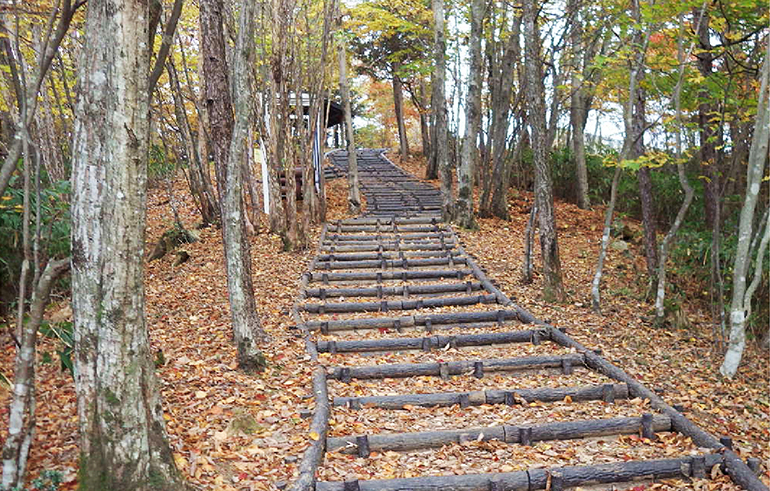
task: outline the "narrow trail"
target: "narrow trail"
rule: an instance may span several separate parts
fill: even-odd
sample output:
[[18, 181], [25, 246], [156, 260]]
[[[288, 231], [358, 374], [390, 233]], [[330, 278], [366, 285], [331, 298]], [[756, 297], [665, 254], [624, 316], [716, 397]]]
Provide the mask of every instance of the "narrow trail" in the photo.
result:
[[[367, 201], [367, 211], [359, 217], [325, 224], [316, 255], [301, 282], [301, 290], [292, 312], [315, 367], [313, 385], [315, 404], [309, 435], [311, 444], [305, 452], [293, 490], [341, 491], [428, 490], [553, 490], [604, 483], [624, 483], [644, 479], [704, 479], [714, 474], [717, 465], [746, 490], [766, 490], [753, 471], [759, 462], [744, 463], [731, 449], [729, 439], [715, 439], [611, 362], [572, 339], [565, 331], [542, 322], [506, 297], [465, 250], [453, 229], [440, 219], [440, 191], [397, 168], [377, 150], [359, 150], [358, 157], [361, 186]], [[527, 450], [545, 441], [564, 444], [564, 453], [593, 457], [584, 465], [559, 465], [582, 461], [557, 457], [556, 464], [524, 465], [519, 459]], [[451, 448], [461, 454], [462, 469], [445, 467], [434, 456]], [[672, 454], [654, 443], [661, 438], [669, 440], [683, 434], [680, 452]], [[636, 454], [624, 449], [624, 458], [612, 458], [612, 444], [630, 437]], [[339, 150], [329, 156], [338, 175], [346, 172], [347, 154]], [[383, 453], [400, 468], [382, 461]]]

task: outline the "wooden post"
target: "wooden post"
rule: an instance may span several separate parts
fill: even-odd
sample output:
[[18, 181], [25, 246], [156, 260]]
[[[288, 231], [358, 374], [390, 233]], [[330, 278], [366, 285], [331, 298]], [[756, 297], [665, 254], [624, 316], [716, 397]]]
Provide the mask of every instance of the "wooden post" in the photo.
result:
[[370, 451], [368, 436], [362, 434], [362, 436], [356, 436], [357, 453], [360, 458], [368, 458], [371, 452]]
[[644, 413], [641, 420], [642, 432], [642, 437], [651, 440], [655, 440], [655, 433], [653, 427], [653, 415], [650, 413]]
[[479, 361], [475, 361], [477, 362], [474, 362], [474, 370], [473, 375], [475, 378], [479, 378], [479, 379], [484, 377], [484, 373], [483, 362]]

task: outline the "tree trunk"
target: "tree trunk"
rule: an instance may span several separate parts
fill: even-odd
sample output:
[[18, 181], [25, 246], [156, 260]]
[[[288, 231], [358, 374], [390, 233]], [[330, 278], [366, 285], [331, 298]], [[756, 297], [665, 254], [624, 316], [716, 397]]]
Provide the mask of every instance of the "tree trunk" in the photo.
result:
[[637, 25], [629, 40], [634, 48], [629, 63], [629, 78], [628, 99], [623, 107], [623, 117], [625, 134], [623, 147], [621, 151], [612, 184], [610, 203], [605, 215], [604, 233], [597, 263], [597, 268], [592, 285], [592, 305], [595, 312], [600, 313], [600, 287], [604, 261], [606, 256], [619, 179], [622, 171], [623, 162], [634, 152], [640, 149], [634, 147], [637, 142], [642, 142], [644, 129], [643, 116], [635, 115], [635, 111], [643, 109], [637, 103], [638, 81], [641, 79], [645, 64], [646, 53], [650, 35], [649, 27], [642, 29], [640, 0], [632, 0], [632, 16]]
[[533, 257], [534, 237], [536, 226], [536, 221], [538, 216], [536, 203], [533, 203], [525, 231], [525, 237], [524, 256], [522, 268], [522, 282], [525, 284], [531, 284], [533, 277]]
[[545, 98], [543, 82], [539, 32], [536, 25], [537, 8], [533, 0], [525, 0], [523, 4], [523, 13], [526, 67], [526, 89], [529, 112], [529, 125], [531, 129], [532, 143], [535, 171], [535, 201], [539, 215], [540, 239], [544, 285], [543, 295], [546, 301], [563, 301], [565, 297], [562, 280], [553, 201], [553, 194], [548, 153], [544, 102]]
[[345, 117], [344, 124], [347, 136], [348, 167], [348, 208], [351, 214], [357, 215], [361, 213], [361, 197], [360, 193], [356, 151], [351, 111], [350, 94], [347, 76], [347, 58], [345, 48], [345, 44], [341, 42], [339, 51], [340, 90]]
[[483, 33], [483, 21], [485, 14], [485, 4], [483, 0], [472, 0], [470, 7], [471, 28], [470, 45], [470, 61], [469, 84], [466, 96], [465, 133], [462, 143], [461, 159], [457, 168], [458, 190], [458, 197], [455, 206], [455, 219], [461, 227], [470, 229], [477, 227], [474, 217], [473, 194], [473, 175], [477, 160], [478, 149], [476, 144], [481, 125], [482, 56], [481, 47], [481, 40]]
[[81, 439], [79, 475], [80, 489], [179, 490], [185, 487], [176, 468], [167, 437], [158, 384], [150, 349], [144, 314], [144, 280], [143, 263], [145, 236], [147, 163], [149, 116], [148, 72], [150, 55], [146, 44], [149, 14], [147, 1], [93, 2], [88, 7], [82, 61], [79, 72], [80, 97], [74, 131], [72, 184], [73, 190], [72, 294], [74, 319], [75, 378]]
[[420, 107], [419, 106], [420, 114], [420, 124], [421, 132], [422, 152], [423, 156], [427, 158], [431, 154], [430, 139], [430, 133], [428, 121], [429, 117], [425, 105], [425, 82], [423, 77], [420, 77], [418, 91], [419, 89]]
[[517, 16], [513, 21], [512, 31], [504, 48], [501, 65], [495, 72], [496, 79], [493, 83], [493, 102], [490, 150], [492, 161], [492, 172], [491, 179], [485, 187], [482, 194], [480, 216], [495, 216], [508, 221], [509, 217], [507, 202], [509, 187], [506, 155], [508, 130], [511, 107], [511, 101], [515, 70], [515, 65], [520, 56], [519, 36], [521, 19]]
[[[733, 291], [730, 309], [730, 332], [728, 349], [719, 371], [725, 376], [731, 378], [735, 375], [740, 364], [746, 341], [745, 330], [747, 305], [751, 302], [750, 295], [746, 294], [746, 283], [751, 264], [751, 252], [750, 248], [755, 210], [768, 156], [768, 148], [770, 141], [770, 111], [768, 105], [770, 98], [770, 44], [768, 44], [761, 75], [761, 84], [757, 107], [757, 116], [753, 139], [750, 150], [745, 199], [740, 215], [738, 238], [733, 270]], [[758, 271], [754, 274], [762, 274]]]
[[651, 172], [649, 166], [642, 166], [639, 170], [637, 178], [638, 182], [640, 199], [642, 210], [642, 218], [644, 233], [645, 256], [648, 276], [648, 285], [654, 285], [658, 264], [656, 223], [653, 192], [650, 174]]
[[70, 268], [70, 258], [52, 261], [48, 264], [35, 288], [32, 298], [29, 321], [24, 324], [15, 362], [13, 392], [10, 410], [8, 433], [2, 452], [3, 458], [2, 489], [13, 489], [23, 484], [30, 447], [34, 438], [35, 426], [36, 391], [35, 386], [35, 359], [37, 332], [43, 320], [43, 316], [50, 297], [50, 292], [55, 280]]
[[224, 7], [223, 0], [201, 0], [200, 5], [201, 54], [203, 70], [202, 90], [207, 116], [207, 134], [214, 163], [220, 206], [223, 200], [229, 150], [234, 125], [232, 104], [231, 100], [223, 30], [223, 15]]
[[262, 329], [257, 313], [252, 281], [250, 246], [245, 228], [245, 216], [243, 202], [243, 174], [241, 166], [245, 158], [252, 104], [252, 72], [250, 65], [252, 58], [256, 4], [248, 0], [243, 0], [240, 7], [240, 23], [234, 57], [234, 78], [236, 115], [233, 136], [230, 143], [229, 157], [226, 163], [226, 183], [223, 202], [223, 231], [228, 290], [234, 337], [237, 348], [237, 359], [239, 368], [247, 372], [261, 371], [265, 365], [265, 361], [257, 343], [269, 341], [269, 337]]
[[180, 135], [184, 145], [187, 160], [191, 193], [201, 214], [202, 221], [204, 226], [219, 222], [219, 204], [215, 197], [215, 193], [210, 181], [206, 175], [208, 171], [201, 160], [183, 102], [184, 101], [177, 73], [173, 64], [169, 61], [167, 68], [174, 101], [175, 114]]
[[444, 0], [432, 0], [432, 5], [434, 20], [434, 58], [435, 64], [434, 77], [434, 98], [433, 102], [435, 118], [435, 146], [434, 151], [436, 166], [440, 174], [441, 182], [442, 208], [442, 216], [445, 221], [451, 220], [453, 203], [452, 192], [452, 181], [453, 177], [448, 154], [448, 131], [447, 112], [445, 92], [446, 66], [445, 57], [446, 53]]
[[590, 203], [588, 195], [588, 180], [585, 150], [585, 140], [584, 136], [587, 110], [585, 90], [583, 86], [582, 65], [579, 61], [583, 47], [583, 32], [582, 19], [580, 19], [579, 4], [576, 0], [571, 0], [567, 8], [571, 16], [571, 29], [570, 33], [572, 66], [571, 78], [570, 111], [570, 123], [572, 127], [572, 154], [575, 164], [577, 191], [577, 203], [579, 208], [584, 209], [590, 208]]
[[[703, 174], [706, 178], [704, 185], [704, 207], [706, 222], [709, 229], [715, 229], [715, 221], [719, 219], [720, 210], [719, 201], [719, 177], [716, 146], [717, 130], [715, 123], [711, 121], [713, 108], [711, 103], [712, 95], [705, 89], [698, 94], [698, 119], [700, 146], [700, 157]], [[699, 49], [696, 55], [698, 69], [702, 77], [708, 79], [712, 76], [714, 55], [710, 52], [711, 46], [709, 27], [709, 13], [707, 9], [703, 12], [696, 12], [695, 15], [702, 15], [702, 19], [698, 24], [698, 29], [697, 33], [699, 45]]]
[[[687, 212], [694, 196], [694, 190], [687, 177], [682, 159], [682, 132], [683, 126], [681, 103], [681, 94], [684, 78], [685, 60], [689, 58], [694, 47], [694, 41], [690, 46], [685, 55], [684, 48], [684, 32], [685, 26], [683, 15], [679, 14], [679, 24], [677, 60], [679, 65], [677, 83], [674, 89], [673, 99], [675, 107], [676, 129], [675, 142], [676, 154], [675, 152], [677, 172], [680, 184], [685, 192], [685, 196], [672, 225], [660, 245], [658, 260], [657, 289], [655, 302], [656, 322], [661, 325], [665, 318], [665, 311], [664, 304], [666, 289], [666, 276], [667, 272], [666, 265], [670, 244], [684, 221]], [[705, 2], [699, 14], [697, 14], [696, 26], [702, 22], [706, 4]]]
[[409, 155], [409, 148], [403, 110], [403, 85], [401, 80], [397, 73], [400, 67], [398, 64], [394, 64], [392, 79], [392, 83], [394, 98], [394, 106], [399, 136], [399, 140], [400, 156], [402, 160], [406, 160]]
[[601, 313], [601, 304], [600, 289], [604, 263], [606, 258], [606, 254], [609, 243], [612, 226], [612, 219], [617, 199], [617, 190], [622, 170], [619, 165], [614, 172], [611, 188], [610, 200], [605, 213], [603, 232], [599, 255], [597, 261], [597, 267], [592, 284], [592, 309], [597, 314]]

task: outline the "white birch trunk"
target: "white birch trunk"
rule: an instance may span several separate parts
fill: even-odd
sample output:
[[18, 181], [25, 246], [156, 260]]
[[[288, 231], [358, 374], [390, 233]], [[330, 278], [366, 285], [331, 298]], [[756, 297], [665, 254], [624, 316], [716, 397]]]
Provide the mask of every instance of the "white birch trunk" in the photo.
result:
[[139, 0], [89, 2], [79, 76], [80, 96], [76, 113], [73, 148], [72, 248], [75, 376], [80, 432], [80, 489], [167, 490], [183, 489], [184, 485], [175, 465], [166, 433], [158, 384], [150, 351], [144, 312], [143, 258], [144, 254], [149, 106], [148, 80], [150, 55], [147, 44], [149, 23], [148, 4]]
[[1, 489], [13, 489], [23, 484], [28, 456], [35, 432], [35, 409], [36, 405], [35, 388], [35, 360], [37, 332], [42, 322], [45, 309], [48, 303], [53, 282], [69, 268], [70, 259], [52, 261], [48, 264], [36, 286], [31, 303], [29, 320], [23, 327], [20, 346], [15, 359], [13, 392], [9, 415], [8, 434], [3, 446], [3, 464]]
[[230, 309], [239, 368], [248, 372], [261, 370], [266, 364], [257, 343], [266, 341], [270, 338], [262, 329], [257, 315], [251, 273], [251, 261], [250, 246], [245, 228], [243, 197], [243, 180], [242, 163], [245, 159], [252, 104], [252, 72], [250, 64], [254, 33], [254, 16], [257, 5], [253, 2], [245, 0], [241, 5], [238, 37], [234, 55], [234, 96], [235, 118], [226, 171], [226, 183], [223, 199], [223, 233]]
[[730, 309], [730, 331], [728, 348], [720, 372], [729, 379], [737, 373], [746, 344], [745, 325], [747, 318], [746, 312], [751, 299], [746, 290], [747, 278], [751, 264], [751, 252], [750, 247], [756, 205], [764, 172], [768, 157], [768, 148], [770, 137], [770, 108], [768, 110], [770, 82], [770, 44], [768, 44], [766, 55], [761, 74], [762, 78], [757, 107], [757, 116], [753, 139], [750, 150], [747, 172], [746, 194], [739, 221], [738, 240], [733, 270], [733, 291]]

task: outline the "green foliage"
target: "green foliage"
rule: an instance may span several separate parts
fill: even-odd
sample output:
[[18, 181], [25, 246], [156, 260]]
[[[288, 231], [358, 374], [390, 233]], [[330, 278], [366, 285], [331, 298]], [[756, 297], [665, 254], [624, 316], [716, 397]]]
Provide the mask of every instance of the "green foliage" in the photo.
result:
[[367, 124], [363, 126], [355, 128], [355, 141], [357, 147], [366, 148], [382, 148], [387, 146], [385, 129], [375, 124]]
[[[61, 322], [52, 324], [44, 321], [41, 325], [40, 332], [43, 336], [53, 339], [57, 339], [60, 343], [60, 347], [56, 351], [60, 361], [60, 367], [62, 371], [67, 370], [74, 376], [74, 369], [72, 357], [74, 346], [73, 331], [74, 327], [72, 322]], [[50, 354], [44, 352], [44, 361], [50, 361]]]
[[13, 488], [12, 491], [58, 491], [62, 482], [62, 475], [59, 471], [51, 470], [45, 470], [41, 472], [40, 476], [32, 481], [31, 487], [18, 486]]
[[[18, 184], [19, 177], [14, 177], [5, 195], [0, 198], [0, 293], [6, 292], [0, 299], [0, 303], [13, 301], [8, 296], [9, 287], [15, 288], [23, 258], [22, 241], [23, 203], [23, 191]], [[43, 257], [64, 257], [69, 255], [70, 247], [69, 195], [70, 191], [69, 181], [62, 180], [50, 183], [40, 191], [40, 235], [41, 253]], [[36, 229], [35, 212], [37, 205], [37, 198], [34, 193], [30, 196], [31, 217], [30, 230], [33, 235]]]
[[152, 144], [149, 149], [148, 168], [148, 179], [151, 183], [167, 177], [174, 173], [176, 166], [175, 162], [169, 159], [164, 148], [161, 146], [156, 144]]
[[[671, 161], [668, 156], [660, 153], [652, 153], [642, 159], [624, 161], [623, 166], [626, 170], [621, 176], [618, 186], [616, 213], [628, 215], [636, 219], [641, 219], [641, 208], [636, 171], [643, 166], [652, 168], [651, 177], [656, 209], [657, 223], [661, 230], [666, 230], [673, 221], [684, 198], [684, 193], [682, 189], [674, 166], [665, 164]], [[600, 148], [598, 153], [586, 154], [588, 177], [589, 198], [592, 203], [603, 203], [609, 200], [616, 156], [615, 150], [607, 148]], [[576, 203], [575, 168], [569, 148], [563, 147], [556, 150], [552, 155], [552, 172], [555, 196]], [[697, 179], [697, 175], [693, 174], [687, 177], [695, 191], [693, 200], [686, 217], [686, 221], [698, 221], [702, 210], [703, 190], [703, 182]]]
[[[705, 296], [707, 286], [711, 280], [712, 231], [707, 227], [704, 220], [692, 219], [684, 223], [684, 227], [680, 230], [671, 252], [670, 262], [673, 274], [687, 279], [703, 286], [703, 291]], [[754, 304], [755, 308], [752, 313], [752, 317], [748, 321], [749, 329], [756, 329], [757, 334], [768, 326], [766, 322], [770, 306], [770, 262], [765, 257], [761, 274], [760, 285], [755, 294]], [[724, 282], [726, 300], [732, 296], [732, 273], [737, 247], [737, 233], [723, 234], [719, 250], [719, 259]], [[723, 230], [737, 230], [737, 216], [733, 216], [723, 224]], [[756, 250], [752, 262], [752, 270], [756, 260]], [[696, 210], [696, 214], [701, 215], [700, 210]]]

